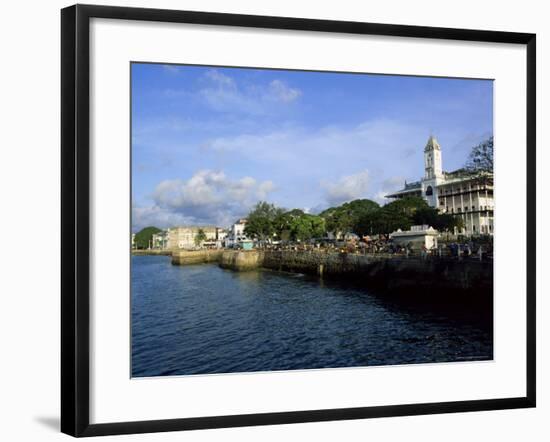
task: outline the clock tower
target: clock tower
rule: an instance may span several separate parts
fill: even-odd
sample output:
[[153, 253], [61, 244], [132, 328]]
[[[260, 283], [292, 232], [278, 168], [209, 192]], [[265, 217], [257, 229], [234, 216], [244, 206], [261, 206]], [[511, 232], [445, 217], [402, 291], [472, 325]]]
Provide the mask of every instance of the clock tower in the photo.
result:
[[441, 149], [440, 145], [433, 135], [430, 135], [424, 150], [425, 170], [425, 175], [422, 181], [422, 194], [430, 206], [436, 208], [438, 207], [438, 194], [437, 187], [443, 180]]
[[441, 178], [443, 174], [442, 173], [442, 169], [441, 148], [437, 140], [431, 135], [429, 138], [424, 150], [425, 168], [425, 179]]

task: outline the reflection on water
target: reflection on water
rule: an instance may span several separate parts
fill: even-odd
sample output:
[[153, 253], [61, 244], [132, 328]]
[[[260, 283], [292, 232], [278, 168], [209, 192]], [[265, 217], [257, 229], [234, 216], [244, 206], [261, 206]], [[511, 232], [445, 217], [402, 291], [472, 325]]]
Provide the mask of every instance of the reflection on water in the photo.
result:
[[266, 271], [236, 272], [220, 269], [217, 265], [171, 266], [169, 256], [133, 256], [132, 261], [132, 376], [152, 376], [261, 371], [459, 361], [492, 359], [492, 336], [490, 323], [472, 319], [480, 315], [456, 314], [450, 309], [419, 306], [372, 294], [357, 284], [346, 284], [303, 275]]

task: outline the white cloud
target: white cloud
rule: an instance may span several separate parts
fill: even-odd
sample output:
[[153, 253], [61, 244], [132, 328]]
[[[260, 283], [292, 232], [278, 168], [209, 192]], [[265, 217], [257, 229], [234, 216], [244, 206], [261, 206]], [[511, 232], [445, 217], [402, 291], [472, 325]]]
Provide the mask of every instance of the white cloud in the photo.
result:
[[162, 65], [164, 71], [171, 74], [175, 74], [179, 73], [179, 66], [170, 64], [166, 64]]
[[377, 187], [378, 189], [373, 199], [380, 204], [385, 204], [391, 201], [391, 200], [384, 197], [388, 194], [394, 192], [403, 188], [405, 183], [405, 178], [402, 176], [395, 176], [382, 180]]
[[300, 97], [301, 91], [298, 89], [288, 87], [285, 83], [279, 80], [273, 80], [269, 85], [269, 92], [267, 95], [267, 97], [276, 101], [291, 102], [295, 100]]
[[180, 225], [191, 224], [192, 220], [187, 218], [181, 214], [155, 206], [143, 207], [133, 205], [132, 210], [132, 229], [135, 233], [145, 227], [152, 226], [163, 228]]
[[179, 224], [213, 224], [224, 226], [231, 224], [237, 218], [245, 215], [256, 202], [267, 199], [270, 193], [274, 191], [274, 184], [268, 180], [260, 182], [251, 177], [244, 177], [237, 179], [231, 179], [222, 171], [200, 170], [187, 180], [176, 179], [172, 180], [164, 180], [157, 185], [152, 195], [153, 205], [149, 207], [133, 207], [133, 223], [135, 228], [139, 228], [145, 225], [155, 225], [161, 227]]
[[[426, 132], [411, 125], [385, 119], [376, 119], [353, 125], [326, 126], [314, 131], [303, 127], [289, 126], [261, 133], [245, 133], [237, 136], [213, 138], [203, 143], [203, 148], [219, 154], [228, 153], [234, 161], [252, 162], [262, 168], [283, 164], [288, 174], [314, 177], [318, 183], [321, 178], [333, 180], [362, 169], [368, 169], [373, 179], [377, 182], [389, 176], [403, 175], [408, 176], [413, 172], [411, 179], [423, 172], [423, 149], [426, 139]], [[409, 157], [405, 160], [403, 151], [409, 152]], [[312, 208], [319, 203], [311, 201]]]
[[360, 198], [365, 198], [369, 190], [370, 178], [368, 170], [364, 170], [354, 174], [340, 177], [336, 182], [331, 182], [327, 181], [321, 182], [321, 187], [323, 187], [325, 191], [325, 198], [329, 205], [338, 205], [345, 202]]
[[214, 69], [205, 72], [204, 76], [213, 82], [213, 83], [218, 84], [219, 87], [227, 87], [231, 89], [236, 89], [236, 85], [233, 79], [230, 77]]
[[[331, 205], [358, 197], [372, 199], [382, 203], [386, 202], [384, 195], [401, 187], [405, 178], [412, 180], [418, 179], [423, 173], [423, 147], [426, 141], [426, 131], [410, 124], [388, 119], [374, 119], [357, 124], [324, 126], [315, 130], [290, 125], [261, 133], [245, 133], [237, 136], [212, 138], [203, 144], [204, 149], [218, 156], [230, 157], [234, 163], [253, 164], [260, 171], [269, 171], [269, 177], [281, 185], [277, 194], [285, 206], [307, 206], [314, 213], [324, 210]], [[384, 182], [393, 177], [399, 177], [399, 182]], [[285, 184], [289, 182], [293, 183], [294, 194]]]
[[238, 152], [247, 155], [255, 156], [260, 149], [267, 155], [284, 152], [294, 156], [303, 152], [318, 153], [312, 159], [316, 156], [334, 155], [344, 159], [358, 157], [373, 157], [374, 153], [383, 160], [387, 154], [389, 160], [393, 159], [390, 154], [397, 152], [401, 155], [403, 148], [409, 148], [422, 155], [422, 148], [426, 140], [425, 132], [412, 126], [385, 119], [377, 119], [354, 125], [327, 126], [314, 130], [288, 125], [277, 130], [256, 134], [243, 134], [233, 137], [219, 137], [211, 139], [204, 144], [216, 151]]
[[203, 88], [199, 90], [198, 95], [213, 109], [220, 112], [233, 112], [259, 115], [271, 112], [274, 104], [278, 104], [285, 105], [296, 101], [302, 94], [299, 89], [289, 87], [286, 83], [277, 79], [273, 80], [267, 85], [258, 84], [254, 85], [240, 85], [231, 77], [217, 70], [213, 69], [208, 71], [203, 75], [203, 80], [205, 84]]
[[[382, 204], [387, 202], [385, 195], [402, 187], [405, 180], [411, 181], [419, 179], [423, 174], [423, 149], [429, 132], [411, 123], [387, 119], [373, 119], [357, 124], [341, 124], [312, 129], [303, 126], [283, 125], [276, 130], [242, 130], [240, 135], [215, 137], [201, 143], [201, 160], [193, 164], [204, 164], [205, 155], [214, 160], [210, 164], [223, 165], [235, 174], [246, 164], [246, 174], [253, 173], [255, 178], [231, 179], [221, 172], [200, 170], [187, 180], [172, 180], [161, 182], [154, 194], [153, 205], [158, 207], [155, 217], [166, 219], [174, 214], [182, 215], [194, 222], [216, 223], [224, 225], [245, 214], [258, 199], [266, 199], [288, 208], [309, 207], [314, 214], [330, 206], [357, 198], [370, 198]], [[444, 167], [448, 170], [450, 152], [446, 148], [446, 137], [439, 137], [444, 147]], [[183, 149], [179, 146], [166, 152], [176, 156]], [[273, 181], [277, 183], [276, 199], [272, 199]], [[221, 78], [220, 84], [229, 81]]]

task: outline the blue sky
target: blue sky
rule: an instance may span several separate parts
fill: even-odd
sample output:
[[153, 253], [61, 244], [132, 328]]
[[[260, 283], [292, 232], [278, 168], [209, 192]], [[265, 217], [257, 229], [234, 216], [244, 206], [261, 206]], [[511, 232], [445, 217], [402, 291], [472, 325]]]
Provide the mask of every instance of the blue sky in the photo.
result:
[[430, 134], [434, 134], [441, 144], [444, 170], [453, 170], [463, 165], [472, 146], [493, 134], [493, 84], [491, 80], [477, 80], [236, 68], [204, 67], [133, 63], [132, 68], [132, 195], [134, 232], [147, 225], [162, 227], [184, 224], [212, 224], [227, 226], [237, 218], [245, 215], [256, 201], [265, 200], [286, 208], [299, 208], [313, 212], [357, 198], [369, 198], [383, 204], [385, 193], [401, 188], [404, 182], [419, 179], [423, 173], [423, 149]]

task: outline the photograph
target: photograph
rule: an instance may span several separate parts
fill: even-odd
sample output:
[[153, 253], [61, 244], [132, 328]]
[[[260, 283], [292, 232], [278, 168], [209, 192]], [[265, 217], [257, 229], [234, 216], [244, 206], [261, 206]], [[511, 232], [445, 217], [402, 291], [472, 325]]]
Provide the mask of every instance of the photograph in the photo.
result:
[[131, 373], [132, 378], [388, 366], [408, 364], [485, 363], [493, 361], [493, 240], [495, 236], [493, 166], [493, 80], [348, 72], [333, 72], [135, 62], [130, 63], [131, 179]]

